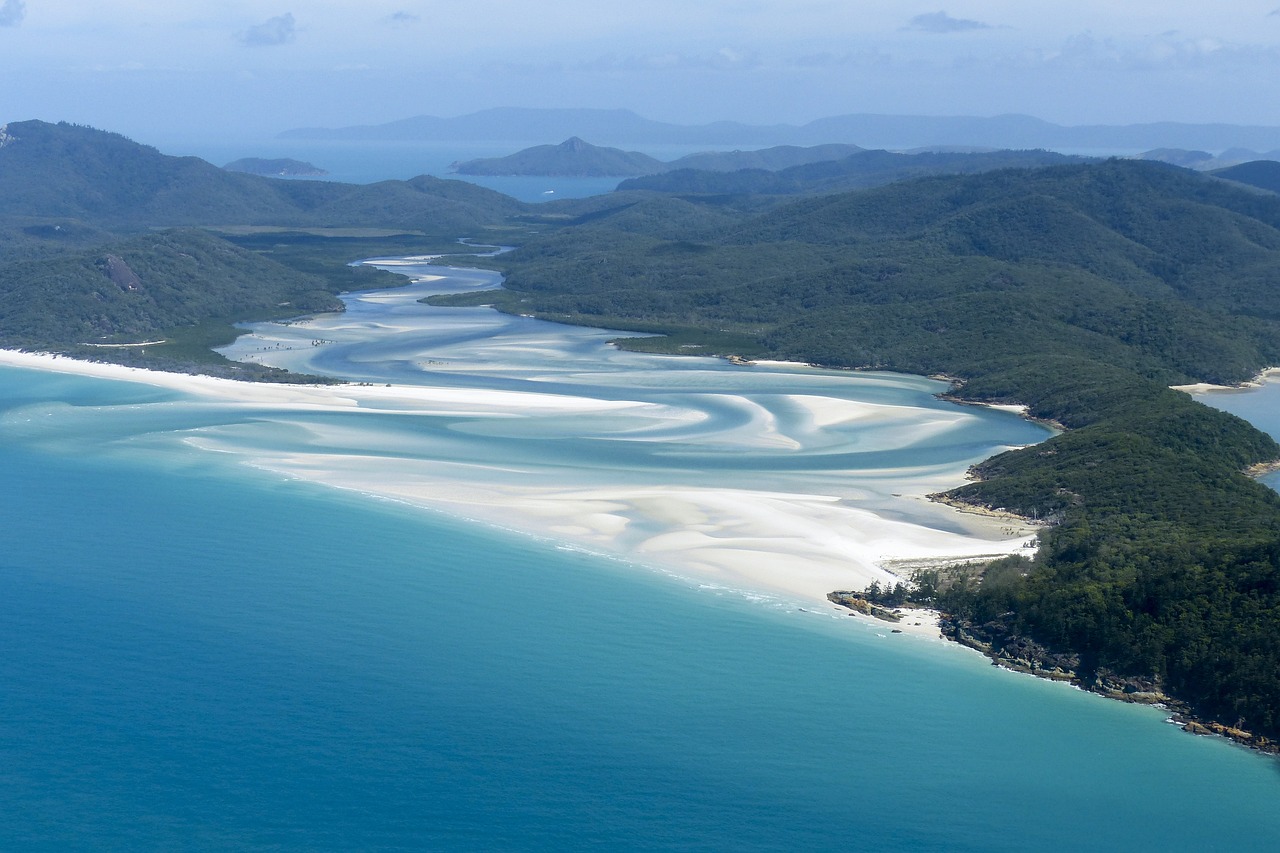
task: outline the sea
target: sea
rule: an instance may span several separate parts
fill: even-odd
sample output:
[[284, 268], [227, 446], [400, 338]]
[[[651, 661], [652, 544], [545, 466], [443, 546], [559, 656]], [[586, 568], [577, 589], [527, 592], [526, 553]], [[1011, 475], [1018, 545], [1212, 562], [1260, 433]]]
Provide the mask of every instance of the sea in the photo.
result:
[[[564, 141], [539, 139], [525, 142], [441, 142], [285, 139], [267, 138], [238, 139], [179, 138], [149, 142], [166, 154], [177, 156], [197, 156], [219, 167], [248, 156], [266, 159], [289, 158], [311, 163], [329, 173], [323, 180], [362, 184], [391, 179], [404, 180], [421, 175], [468, 181], [532, 203], [598, 195], [614, 190], [623, 177], [470, 176], [456, 174], [453, 164], [473, 159], [502, 157], [533, 146]], [[641, 145], [625, 147], [667, 161], [701, 151], [759, 148], [752, 145], [737, 146]]]
[[[371, 458], [452, 446], [502, 467], [544, 451], [570, 470], [573, 454], [535, 419], [485, 431], [455, 414], [387, 429], [388, 412], [318, 413], [306, 418], [137, 382], [4, 367], [0, 373], [0, 762], [0, 850], [499, 851], [1144, 851], [1280, 850], [1280, 762], [1226, 742], [1182, 733], [1161, 709], [1124, 704], [991, 666], [980, 654], [770, 595], [711, 584], [612, 555], [292, 474], [261, 459], [308, 453], [349, 454], [361, 434], [378, 438], [362, 450]], [[411, 363], [404, 316], [364, 316], [305, 356], [360, 381], [408, 383], [413, 369], [458, 388], [519, 393], [533, 384], [550, 392], [708, 408], [688, 423], [733, 433], [735, 416], [705, 401], [724, 382], [758, 401], [811, 382], [854, 399], [914, 410], [945, 427], [914, 440], [897, 467], [929, 466], [1044, 437], [1012, 414], [982, 410], [948, 421], [927, 380], [773, 367], [753, 372], [696, 359], [632, 362], [597, 337], [522, 317], [482, 324], [484, 309], [439, 309], [461, 318], [451, 336], [434, 320], [425, 334], [446, 352]], [[822, 475], [817, 442], [789, 469], [776, 450], [718, 454], [712, 477]], [[624, 455], [640, 469], [680, 471], [688, 452], [719, 452], [668, 430], [664, 453]], [[849, 467], [851, 437], [841, 434], [831, 465]], [[527, 343], [519, 359], [493, 347], [515, 336]], [[880, 433], [876, 471], [892, 468]]]

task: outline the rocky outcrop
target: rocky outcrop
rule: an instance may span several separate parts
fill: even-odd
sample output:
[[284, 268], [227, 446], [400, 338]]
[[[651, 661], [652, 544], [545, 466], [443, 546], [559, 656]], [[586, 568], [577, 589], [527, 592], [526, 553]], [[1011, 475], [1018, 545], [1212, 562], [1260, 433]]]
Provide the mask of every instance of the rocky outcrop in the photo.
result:
[[113, 254], [109, 254], [98, 261], [98, 266], [109, 279], [123, 291], [128, 292], [134, 292], [142, 289], [142, 282], [138, 275], [134, 272], [123, 258]]
[[1172, 720], [1188, 733], [1223, 737], [1257, 750], [1269, 753], [1280, 753], [1280, 743], [1240, 728], [1195, 717], [1187, 706], [1165, 695], [1158, 678], [1121, 675], [1105, 668], [1088, 671], [1082, 669], [1079, 654], [1057, 652], [1012, 630], [1008, 620], [1012, 613], [982, 624], [976, 624], [950, 616], [944, 616], [939, 622], [943, 636], [981, 652], [991, 659], [994, 665], [1044, 678], [1069, 682], [1082, 688], [1116, 700], [1169, 707], [1173, 712]]
[[1010, 669], [1056, 680], [1079, 682], [1077, 671], [1080, 663], [1078, 654], [1057, 653], [1029, 638], [1014, 633], [1004, 620], [996, 620], [980, 625], [948, 616], [939, 621], [943, 636], [981, 652], [991, 658], [994, 664]]
[[903, 613], [895, 609], [886, 608], [870, 601], [861, 594], [856, 592], [839, 591], [830, 593], [826, 596], [832, 603], [869, 616], [889, 622], [900, 622], [903, 618]]
[[1280, 753], [1280, 743], [1263, 736], [1235, 727], [1227, 726], [1220, 723], [1201, 721], [1181, 715], [1175, 715], [1172, 721], [1181, 724], [1183, 731], [1193, 734], [1224, 737], [1251, 748], [1270, 753]]

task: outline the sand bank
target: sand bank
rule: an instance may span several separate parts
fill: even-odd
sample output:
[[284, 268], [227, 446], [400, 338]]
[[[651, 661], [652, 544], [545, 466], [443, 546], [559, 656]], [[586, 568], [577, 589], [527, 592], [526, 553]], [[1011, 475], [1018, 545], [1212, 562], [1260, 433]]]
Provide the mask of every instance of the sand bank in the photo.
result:
[[[699, 414], [656, 403], [527, 391], [418, 385], [282, 385], [167, 373], [30, 353], [0, 351], [0, 365], [61, 372], [168, 388], [207, 404], [264, 411], [254, 416], [296, 426], [300, 438], [286, 450], [252, 443], [233, 427], [195, 431], [183, 440], [201, 448], [238, 454], [249, 464], [274, 472], [407, 503], [565, 543], [653, 567], [707, 586], [766, 593], [832, 613], [826, 593], [898, 580], [885, 566], [904, 561], [985, 558], [1026, 551], [1036, 530], [1009, 520], [972, 517], [932, 504], [927, 509], [949, 522], [935, 527], [913, 522], [926, 493], [959, 484], [963, 471], [882, 470], [863, 473], [901, 485], [903, 512], [887, 514], [868, 508], [849, 492], [827, 492], [830, 479], [815, 475], [812, 492], [722, 485], [633, 481], [624, 476], [586, 483], [537, 463], [397, 455], [396, 437], [364, 431], [358, 426], [289, 419], [302, 413], [367, 411], [380, 414], [468, 416], [482, 432], [519, 418], [538, 427], [536, 418], [626, 413], [628, 441], [665, 441], [673, 429], [696, 425]], [[787, 398], [797, 411], [808, 413], [808, 426], [893, 421], [899, 407], [797, 394]], [[769, 413], [755, 413], [749, 423], [706, 439], [739, 447], [787, 447]], [[917, 438], [942, 429], [964, 413], [941, 410], [891, 431], [898, 439], [910, 431]], [[898, 629], [937, 636], [927, 614], [912, 614]]]

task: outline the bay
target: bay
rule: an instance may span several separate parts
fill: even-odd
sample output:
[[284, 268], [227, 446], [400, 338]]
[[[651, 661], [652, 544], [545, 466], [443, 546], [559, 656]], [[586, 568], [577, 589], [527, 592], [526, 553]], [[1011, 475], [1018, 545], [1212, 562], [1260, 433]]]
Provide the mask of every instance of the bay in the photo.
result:
[[[1263, 381], [1251, 387], [1214, 389], [1199, 391], [1192, 396], [1203, 403], [1241, 417], [1280, 441], [1280, 385], [1273, 371], [1263, 375]], [[1264, 474], [1259, 480], [1275, 489], [1280, 490], [1280, 471]]]

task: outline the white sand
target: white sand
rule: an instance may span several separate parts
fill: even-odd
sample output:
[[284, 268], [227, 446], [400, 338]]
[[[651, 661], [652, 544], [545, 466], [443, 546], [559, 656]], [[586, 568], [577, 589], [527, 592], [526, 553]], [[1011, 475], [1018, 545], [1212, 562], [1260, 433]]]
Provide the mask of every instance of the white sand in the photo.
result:
[[[188, 440], [195, 446], [244, 454], [251, 464], [276, 472], [393, 499], [572, 544], [659, 568], [712, 585], [765, 592], [832, 610], [825, 594], [899, 579], [882, 565], [895, 561], [979, 558], [1025, 551], [1036, 530], [1006, 519], [986, 519], [932, 506], [940, 514], [952, 513], [965, 535], [888, 518], [834, 495], [726, 488], [713, 483], [697, 486], [628, 485], [574, 486], [545, 482], [544, 473], [509, 464], [486, 465], [437, 459], [388, 457], [383, 446], [378, 456], [349, 453], [249, 450], [212, 430]], [[287, 422], [289, 411], [347, 411], [362, 408], [383, 412], [467, 414], [494, 420], [527, 416], [532, 412], [568, 413], [629, 410], [652, 418], [655, 424], [689, 419], [685, 413], [652, 403], [596, 400], [568, 395], [424, 386], [314, 386], [255, 383], [160, 372], [29, 353], [0, 350], [0, 364], [142, 383], [175, 390], [220, 405], [270, 406]], [[815, 425], [884, 419], [894, 407], [796, 394], [792, 401], [809, 412]], [[937, 636], [936, 622], [926, 613], [909, 613], [903, 624], [884, 628]], [[756, 442], [785, 443], [763, 415], [756, 422]], [[963, 415], [940, 411], [932, 423], [913, 424], [910, 429], [928, 432]], [[960, 484], [958, 472], [953, 483], [938, 484], [914, 474], [916, 490]], [[924, 492], [901, 495], [918, 507]], [[346, 437], [358, 442], [358, 429]]]
[[1210, 383], [1197, 383], [1184, 385], [1170, 386], [1175, 390], [1183, 391], [1192, 395], [1203, 393], [1240, 391], [1258, 387], [1280, 377], [1280, 368], [1266, 368], [1249, 381], [1236, 385], [1218, 385]]

